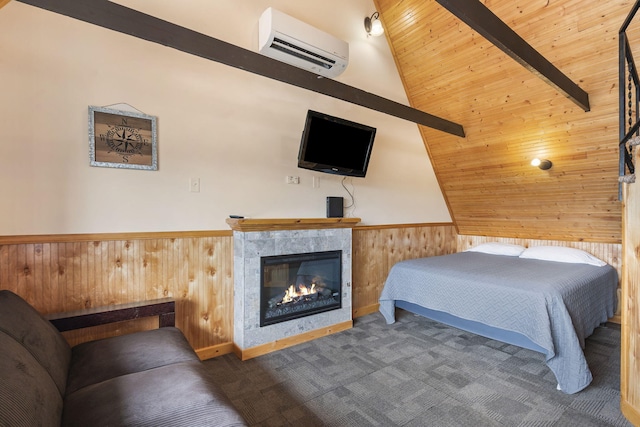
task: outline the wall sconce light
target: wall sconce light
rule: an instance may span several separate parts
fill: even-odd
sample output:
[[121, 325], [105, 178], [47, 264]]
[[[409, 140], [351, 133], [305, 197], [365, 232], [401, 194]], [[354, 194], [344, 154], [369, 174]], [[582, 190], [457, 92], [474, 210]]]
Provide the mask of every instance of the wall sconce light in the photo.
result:
[[531, 162], [531, 165], [534, 166], [538, 167], [542, 170], [547, 170], [551, 168], [552, 167], [552, 163], [550, 160], [534, 158]]
[[365, 17], [364, 22], [365, 29], [368, 35], [375, 36], [379, 36], [384, 33], [384, 29], [381, 22], [379, 18], [379, 14], [376, 10], [370, 17]]

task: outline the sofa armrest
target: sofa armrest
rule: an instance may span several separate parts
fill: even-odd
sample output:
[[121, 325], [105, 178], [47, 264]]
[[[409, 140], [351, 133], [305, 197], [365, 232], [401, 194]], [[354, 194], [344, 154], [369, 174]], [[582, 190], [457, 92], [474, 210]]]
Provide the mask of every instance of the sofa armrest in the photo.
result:
[[160, 299], [114, 305], [102, 307], [83, 309], [74, 311], [58, 313], [54, 313], [43, 316], [48, 320], [61, 332], [111, 323], [147, 317], [155, 316], [159, 316], [159, 327], [175, 326], [175, 301], [171, 298]]

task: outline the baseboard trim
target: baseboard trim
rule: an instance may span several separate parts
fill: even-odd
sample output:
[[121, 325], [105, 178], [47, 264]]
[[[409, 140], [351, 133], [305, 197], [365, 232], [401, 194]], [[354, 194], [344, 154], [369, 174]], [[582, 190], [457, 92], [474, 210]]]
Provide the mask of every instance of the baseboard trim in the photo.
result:
[[621, 399], [620, 404], [620, 408], [622, 413], [627, 419], [629, 421], [635, 426], [640, 426], [640, 412], [632, 406], [630, 403], [623, 399]]
[[209, 359], [226, 354], [232, 353], [234, 351], [232, 342], [225, 343], [216, 345], [196, 350], [196, 353], [201, 360], [205, 360]]
[[379, 312], [379, 303], [375, 303], [370, 305], [354, 309], [352, 314], [354, 318], [360, 317], [377, 312], [378, 310]]
[[321, 328], [298, 335], [292, 337], [288, 337], [244, 350], [240, 349], [237, 345], [233, 344], [233, 352], [240, 360], [245, 361], [263, 355], [309, 341], [349, 329], [353, 327], [353, 321], [349, 320], [329, 327]]

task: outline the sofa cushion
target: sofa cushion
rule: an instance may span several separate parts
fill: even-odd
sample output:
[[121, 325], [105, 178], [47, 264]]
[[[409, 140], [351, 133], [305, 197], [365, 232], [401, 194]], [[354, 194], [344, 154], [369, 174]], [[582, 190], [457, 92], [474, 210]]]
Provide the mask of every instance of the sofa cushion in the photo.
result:
[[130, 426], [169, 427], [190, 426], [246, 426], [245, 422], [211, 378], [201, 361], [178, 363], [118, 377], [88, 386], [66, 396], [65, 401], [62, 426]]
[[189, 361], [199, 361], [199, 359], [180, 330], [172, 326], [98, 340], [80, 344], [72, 348], [72, 354], [67, 384], [67, 394], [71, 394], [81, 388], [119, 376], [146, 370], [174, 363]]
[[57, 386], [50, 375], [42, 365], [34, 358], [32, 354], [11, 336], [0, 331], [0, 426], [59, 426], [62, 414], [63, 401]]
[[55, 383], [61, 396], [64, 396], [71, 351], [70, 347], [64, 338], [54, 326], [40, 315], [37, 311], [19, 296], [7, 290], [1, 290], [0, 295], [0, 330], [12, 337], [26, 348], [40, 364], [44, 367]]

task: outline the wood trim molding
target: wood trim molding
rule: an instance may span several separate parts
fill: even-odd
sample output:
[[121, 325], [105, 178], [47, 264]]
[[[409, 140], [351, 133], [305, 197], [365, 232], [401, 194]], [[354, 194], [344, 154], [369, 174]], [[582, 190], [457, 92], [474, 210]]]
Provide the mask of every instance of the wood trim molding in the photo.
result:
[[353, 312], [352, 314], [354, 318], [361, 317], [374, 313], [378, 311], [379, 311], [379, 303], [375, 303], [370, 305], [358, 308], [354, 308]]
[[329, 335], [353, 328], [353, 321], [347, 321], [335, 325], [314, 330], [294, 336], [285, 338], [243, 350], [238, 347], [234, 343], [233, 351], [240, 360], [244, 361], [279, 350]]
[[299, 219], [295, 218], [277, 219], [242, 219], [230, 218], [225, 221], [235, 231], [247, 232], [262, 231], [290, 230], [311, 229], [353, 228], [353, 226], [362, 220], [359, 218], [311, 218]]
[[[109, 233], [65, 234], [19, 235], [12, 235], [0, 236], [0, 245], [62, 243], [126, 240], [137, 240], [171, 238], [232, 237], [231, 230], [197, 230], [191, 231], [143, 232]], [[263, 231], [277, 229], [267, 227], [266, 224], [270, 224], [274, 227], [283, 226], [288, 223], [297, 222], [301, 225], [298, 229], [321, 228], [352, 228], [356, 230], [393, 229], [433, 226], [453, 226], [453, 223], [422, 223], [400, 224], [366, 225], [354, 225], [362, 220], [358, 218], [321, 218], [317, 219], [246, 219], [239, 220], [228, 219], [227, 222], [233, 230], [244, 231]], [[282, 229], [297, 229], [290, 226]]]
[[145, 40], [266, 77], [384, 113], [461, 137], [465, 136], [463, 126], [450, 121], [328, 78], [319, 78], [318, 75], [189, 29], [106, 0], [17, 0], [24, 3]]
[[636, 426], [640, 426], [640, 412], [628, 401], [627, 401], [625, 397], [622, 397], [620, 403], [620, 408], [622, 413], [632, 424]]
[[223, 237], [232, 236], [232, 232], [227, 230], [212, 230], [208, 231], [186, 231], [164, 232], [141, 232], [119, 233], [70, 234], [23, 235], [18, 235], [0, 236], [0, 245], [31, 244], [84, 242], [97, 241], [132, 240], [158, 239], [167, 238], [192, 238], [215, 237]]
[[12, 0], [0, 0], [0, 9], [10, 2]]
[[224, 343], [200, 349], [196, 350], [196, 353], [202, 361], [234, 352], [234, 346], [232, 342]]

